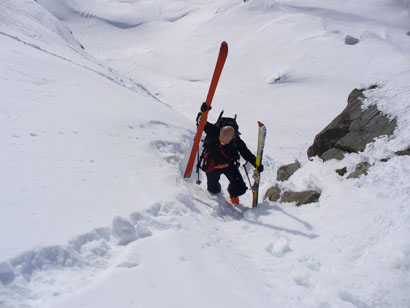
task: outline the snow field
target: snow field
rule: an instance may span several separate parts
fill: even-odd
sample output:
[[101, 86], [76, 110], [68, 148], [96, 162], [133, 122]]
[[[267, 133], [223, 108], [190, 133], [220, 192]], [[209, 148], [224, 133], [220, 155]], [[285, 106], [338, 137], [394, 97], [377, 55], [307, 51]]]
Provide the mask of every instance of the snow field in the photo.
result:
[[[408, 147], [409, 95], [407, 84], [409, 79], [408, 7], [399, 2], [370, 1], [365, 3], [332, 1], [164, 1], [37, 1], [2, 1], [0, 12], [0, 54], [5, 61], [0, 63], [0, 90], [2, 94], [0, 132], [4, 151], [0, 152], [1, 183], [0, 260], [0, 307], [250, 307], [409, 307], [409, 270], [409, 158], [393, 156], [394, 152]], [[242, 196], [240, 206], [234, 208], [226, 202], [226, 194], [212, 196], [206, 192], [206, 184], [195, 185], [181, 176], [193, 134], [193, 119], [207, 90], [218, 47], [222, 40], [228, 40], [230, 52], [214, 101], [213, 120], [222, 108], [228, 116], [237, 112], [241, 133], [251, 149], [256, 148], [256, 120], [262, 120], [268, 127], [261, 192], [275, 183], [276, 170], [282, 164], [299, 158], [303, 166], [289, 181], [280, 185], [294, 190], [316, 188], [322, 191], [321, 202], [300, 207], [263, 201], [257, 209], [250, 210], [251, 195]], [[349, 155], [341, 162], [308, 161], [305, 155], [314, 135], [344, 108], [348, 94], [353, 88], [376, 83], [381, 87], [368, 92], [367, 104], [377, 103], [382, 111], [397, 117], [400, 127], [393, 137], [379, 139], [362, 153]], [[333, 170], [346, 166], [350, 172], [360, 160], [374, 163], [367, 177], [351, 180], [338, 176]], [[357, 45], [345, 45], [346, 34], [359, 39]], [[228, 182], [222, 180], [223, 191]]]
[[[211, 120], [215, 120], [220, 110], [224, 109], [227, 116], [237, 114], [244, 139], [249, 140], [250, 146], [256, 147], [254, 132], [257, 120], [269, 121], [269, 132], [274, 133], [274, 141], [267, 143], [267, 152], [275, 153], [275, 159], [283, 164], [289, 162], [289, 156], [304, 160], [306, 149], [316, 133], [344, 108], [348, 94], [353, 88], [365, 86], [409, 70], [408, 46], [407, 42], [408, 12], [399, 6], [373, 1], [367, 4], [352, 3], [340, 5], [323, 1], [304, 2], [286, 1], [250, 1], [246, 2], [234, 1], [211, 2], [195, 1], [188, 6], [183, 5], [183, 1], [162, 1], [160, 10], [153, 9], [150, 3], [125, 4], [141, 11], [150, 10], [152, 16], [137, 27], [122, 29], [96, 18], [79, 18], [78, 14], [66, 13], [60, 15], [82, 41], [88, 42], [87, 49], [108, 65], [116, 67], [121, 73], [134, 79], [143, 79], [148, 88], [156, 88], [155, 95], [189, 118], [196, 114], [200, 103], [199, 93], [205, 98], [217, 52], [216, 47], [225, 39], [229, 44], [230, 50], [214, 103], [215, 112], [210, 114]], [[96, 16], [106, 18], [98, 1], [89, 8]], [[361, 39], [359, 44], [350, 47], [344, 43], [347, 34]], [[76, 2], [64, 1], [78, 13], [84, 9]], [[175, 22], [170, 22], [165, 17], [168, 13], [184, 16]], [[103, 31], [111, 39], [102, 41], [99, 31]], [[301, 122], [300, 118], [315, 119]], [[119, 11], [123, 4], [117, 3]], [[126, 15], [133, 11], [127, 8]], [[137, 13], [134, 20], [140, 20]], [[121, 20], [119, 14], [115, 20]]]

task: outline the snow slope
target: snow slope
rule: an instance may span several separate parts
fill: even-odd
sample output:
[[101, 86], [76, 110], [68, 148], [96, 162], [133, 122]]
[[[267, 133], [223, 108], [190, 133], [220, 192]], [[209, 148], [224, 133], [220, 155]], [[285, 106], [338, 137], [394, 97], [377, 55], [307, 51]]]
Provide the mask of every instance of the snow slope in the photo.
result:
[[[36, 0], [3, 0], [0, 5], [0, 50], [2, 61], [0, 65], [1, 112], [0, 193], [0, 307], [267, 307], [410, 307], [410, 246], [408, 242], [410, 211], [410, 158], [393, 156], [393, 152], [410, 147], [410, 95], [410, 35], [409, 3], [405, 1], [256, 1], [197, 1]], [[317, 188], [322, 191], [321, 202], [300, 207], [264, 201], [257, 209], [250, 210], [251, 194], [241, 197], [241, 206], [234, 208], [226, 202], [224, 196], [210, 196], [204, 184], [198, 186], [182, 178], [181, 172], [193, 135], [193, 120], [201, 102], [205, 97], [221, 40], [229, 42], [229, 56], [215, 97], [211, 120], [224, 108], [227, 115], [237, 113], [242, 136], [252, 150], [256, 145], [256, 121], [261, 120], [269, 127], [262, 190], [274, 184], [277, 166], [299, 159], [303, 166], [284, 187], [295, 189]], [[347, 95], [354, 88], [375, 83], [381, 86], [369, 92], [366, 104], [377, 104], [382, 111], [398, 118], [399, 128], [393, 137], [379, 139], [362, 153], [349, 155], [341, 162], [308, 161], [305, 154], [315, 135], [345, 107]], [[359, 160], [374, 163], [367, 177], [351, 180], [337, 176], [334, 170], [346, 165], [351, 172]], [[345, 45], [346, 35], [358, 38], [358, 45]]]
[[[38, 244], [59, 243], [61, 234], [68, 240], [74, 234], [81, 233], [107, 223], [106, 219], [117, 214], [130, 214], [136, 201], [143, 204], [151, 202], [157, 185], [161, 185], [162, 171], [158, 168], [150, 170], [150, 166], [161, 165], [157, 151], [169, 147], [178, 149], [179, 143], [192, 134], [185, 128], [190, 124], [170, 108], [154, 99], [136, 83], [122, 79], [111, 70], [104, 67], [68, 40], [58, 38], [59, 30], [47, 35], [45, 30], [61, 24], [38, 5], [23, 1], [21, 7], [27, 6], [27, 10], [21, 13], [27, 17], [32, 14], [42, 22], [39, 27], [33, 27], [32, 33], [24, 33], [6, 16], [13, 16], [13, 11], [2, 10], [2, 57], [9, 60], [2, 63], [2, 142], [7, 151], [2, 151], [2, 204], [6, 205], [5, 215], [10, 215], [8, 219], [20, 217], [16, 225], [2, 224], [2, 258], [13, 256], [21, 248], [28, 249]], [[66, 221], [73, 221], [74, 229], [60, 228]], [[39, 234], [27, 232], [26, 226], [40, 228]], [[14, 247], [16, 239], [24, 239], [28, 235], [27, 240]], [[44, 36], [44, 44], [41, 39], [34, 42], [32, 37]], [[11, 2], [7, 9], [12, 10], [17, 5]], [[179, 169], [168, 163], [169, 170]], [[161, 179], [154, 179], [160, 170]], [[141, 171], [140, 165], [147, 166]], [[164, 193], [164, 198], [171, 198]]]

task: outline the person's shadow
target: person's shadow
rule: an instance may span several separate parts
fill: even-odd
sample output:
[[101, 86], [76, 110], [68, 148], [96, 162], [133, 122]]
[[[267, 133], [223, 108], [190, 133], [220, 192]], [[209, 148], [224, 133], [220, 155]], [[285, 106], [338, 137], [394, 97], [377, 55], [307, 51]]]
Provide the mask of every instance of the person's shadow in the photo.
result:
[[[288, 213], [276, 204], [272, 206], [267, 202], [262, 202], [256, 209], [250, 209], [254, 211], [254, 216], [257, 220], [258, 217], [265, 216], [275, 215], [275, 212], [280, 212], [280, 213], [293, 219], [303, 225], [307, 230], [312, 231], [313, 227], [308, 223], [295, 216]], [[246, 221], [252, 224], [259, 225], [272, 229], [276, 231], [281, 231], [296, 235], [302, 236], [313, 239], [319, 237], [319, 235], [312, 233], [305, 233], [301, 231], [288, 228], [280, 227], [260, 222], [260, 221], [247, 218], [248, 216], [245, 215], [244, 218]]]

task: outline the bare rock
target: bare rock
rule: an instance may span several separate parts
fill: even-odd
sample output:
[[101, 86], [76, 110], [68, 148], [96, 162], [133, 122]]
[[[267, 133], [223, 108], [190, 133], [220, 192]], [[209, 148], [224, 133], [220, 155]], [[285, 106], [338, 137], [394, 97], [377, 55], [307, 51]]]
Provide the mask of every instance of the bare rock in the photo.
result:
[[[365, 97], [363, 93], [366, 89], [355, 89], [349, 95], [347, 107], [327, 126], [316, 136], [313, 145], [309, 148], [307, 153], [309, 158], [313, 156], [319, 156], [324, 160], [335, 159], [339, 160], [343, 159], [345, 153], [359, 152], [364, 150], [368, 143], [373, 142], [375, 138], [385, 135], [392, 135], [397, 126], [397, 119], [391, 119], [379, 111], [376, 106], [371, 106], [363, 111], [363, 105], [362, 101]], [[375, 88], [371, 86], [369, 89]]]
[[342, 160], [343, 159], [346, 152], [340, 149], [336, 148], [331, 148], [322, 154], [320, 157], [325, 161], [332, 159]]
[[303, 204], [313, 203], [318, 201], [320, 197], [321, 193], [317, 191], [313, 190], [309, 190], [305, 191], [297, 192], [290, 191], [284, 192], [284, 193], [280, 201], [281, 202], [287, 202], [285, 203], [292, 202], [296, 202], [296, 205], [299, 206]]
[[359, 39], [356, 38], [352, 36], [348, 35], [345, 38], [345, 44], [348, 45], [355, 45], [359, 43]]
[[266, 194], [265, 192], [264, 200], [268, 198], [270, 201], [274, 202], [278, 201], [280, 197], [281, 191], [278, 185], [274, 186], [273, 186], [267, 189]]
[[372, 166], [370, 163], [366, 162], [360, 162], [362, 163], [358, 163], [355, 168], [355, 171], [350, 174], [349, 174], [347, 178], [358, 178], [362, 175], [367, 175], [368, 173], [368, 169]]
[[410, 155], [410, 148], [407, 149], [402, 151], [399, 151], [394, 154], [401, 156]]
[[296, 162], [286, 165], [280, 167], [277, 172], [277, 180], [280, 181], [285, 181], [289, 179], [301, 166], [300, 162], [296, 161]]
[[337, 168], [336, 173], [340, 175], [340, 176], [344, 176], [347, 172], [347, 167], [343, 167], [345, 168], [338, 169]]

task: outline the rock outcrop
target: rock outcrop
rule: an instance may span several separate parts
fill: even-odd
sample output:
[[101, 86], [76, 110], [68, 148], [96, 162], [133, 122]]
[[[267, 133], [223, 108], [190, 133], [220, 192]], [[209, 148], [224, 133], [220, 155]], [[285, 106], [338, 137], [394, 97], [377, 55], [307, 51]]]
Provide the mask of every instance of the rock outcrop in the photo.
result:
[[268, 188], [265, 194], [264, 199], [264, 200], [268, 198], [269, 200], [273, 202], [277, 202], [280, 199], [281, 191], [278, 185]]
[[402, 151], [399, 151], [394, 154], [401, 156], [410, 155], [410, 148], [407, 149]]
[[319, 156], [324, 160], [335, 159], [342, 160], [345, 153], [358, 152], [363, 151], [368, 143], [373, 142], [375, 138], [385, 135], [392, 135], [397, 125], [396, 119], [391, 119], [379, 111], [376, 106], [371, 106], [364, 110], [362, 101], [365, 97], [363, 93], [366, 89], [355, 89], [350, 94], [348, 98], [348, 106], [326, 127], [316, 136], [313, 144], [307, 151], [308, 157]]
[[288, 203], [295, 202], [297, 206], [305, 204], [313, 203], [318, 201], [321, 195], [319, 191], [312, 190], [300, 191], [296, 192], [292, 191], [286, 191], [282, 192], [278, 185], [271, 187], [265, 192], [264, 201], [266, 198], [273, 202]]
[[362, 175], [366, 175], [368, 174], [368, 170], [371, 166], [371, 164], [367, 162], [360, 162], [362, 163], [358, 163], [355, 168], [355, 171], [348, 175], [347, 178], [358, 178]]
[[[396, 118], [391, 118], [378, 110], [376, 105], [371, 105], [366, 108], [363, 103], [365, 96], [365, 91], [376, 88], [376, 85], [367, 89], [356, 89], [351, 92], [348, 98], [347, 107], [328, 125], [316, 136], [314, 142], [307, 151], [308, 157], [318, 156], [324, 161], [332, 159], [342, 160], [346, 153], [357, 153], [365, 150], [368, 144], [372, 142], [378, 137], [392, 135], [397, 127], [397, 122]], [[282, 166], [277, 171], [276, 185], [271, 187], [266, 191], [264, 199], [268, 198], [271, 202], [288, 203], [294, 203], [298, 206], [304, 204], [318, 202], [321, 195], [320, 191], [313, 190], [297, 191], [291, 191], [290, 187], [294, 187], [290, 181], [291, 176], [302, 166], [297, 160], [295, 163]], [[369, 170], [373, 165], [365, 160], [356, 164], [354, 171], [349, 174], [347, 166], [334, 170], [337, 174], [348, 179], [352, 179], [367, 175]], [[410, 148], [403, 147], [404, 150], [395, 152], [394, 155], [410, 155]], [[383, 159], [379, 159], [380, 162], [388, 161], [389, 157]]]
[[307, 204], [316, 202], [319, 200], [321, 193], [314, 190], [308, 190], [306, 191], [302, 191], [298, 192], [288, 191], [284, 192], [284, 193], [281, 199], [281, 202], [288, 203], [292, 202], [296, 202], [296, 205], [299, 206], [303, 204]]
[[285, 181], [289, 179], [301, 166], [300, 162], [296, 161], [296, 162], [286, 165], [280, 167], [277, 172], [277, 180], [280, 181]]

